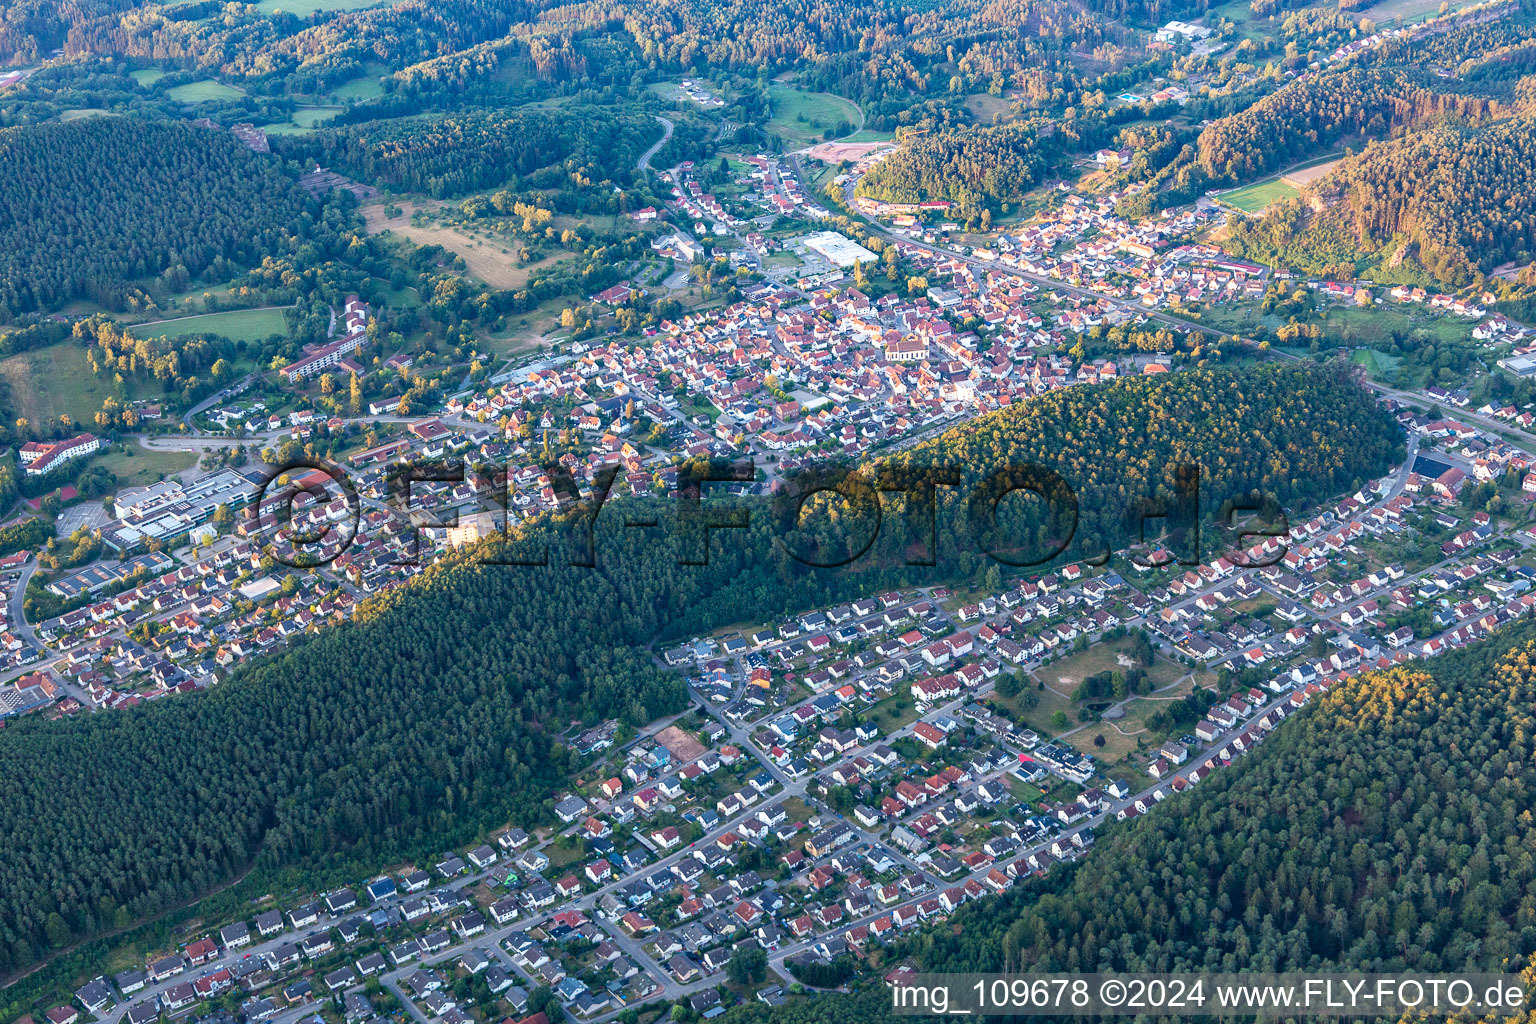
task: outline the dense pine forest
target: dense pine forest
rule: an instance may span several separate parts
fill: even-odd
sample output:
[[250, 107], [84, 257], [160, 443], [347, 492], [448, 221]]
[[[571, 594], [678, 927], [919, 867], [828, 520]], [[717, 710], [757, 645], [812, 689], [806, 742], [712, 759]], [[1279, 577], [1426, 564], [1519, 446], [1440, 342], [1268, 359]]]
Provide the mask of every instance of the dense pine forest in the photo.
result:
[[[1401, 452], [1400, 428], [1340, 363], [1329, 367], [1268, 365], [1244, 370], [1200, 370], [1163, 377], [1132, 378], [1095, 388], [1054, 390], [1020, 407], [977, 419], [892, 460], [899, 465], [964, 467], [970, 481], [1010, 467], [1039, 466], [1059, 474], [1076, 495], [1075, 524], [1035, 500], [1000, 510], [1007, 536], [1027, 538], [1045, 552], [1070, 535], [1069, 551], [1083, 556], [1124, 547], [1141, 539], [1140, 498], [1168, 499], [1173, 495], [1172, 470], [1178, 464], [1200, 465], [1203, 517], [1208, 528], [1224, 516], [1224, 503], [1259, 493], [1282, 506], [1303, 506], [1356, 487], [1384, 471]], [[946, 492], [946, 507], [963, 537], [969, 529], [969, 492]]]
[[1397, 128], [1447, 114], [1464, 117], [1481, 116], [1497, 109], [1488, 99], [1432, 91], [1405, 71], [1352, 68], [1340, 72], [1321, 74], [1288, 84], [1239, 113], [1220, 119], [1205, 129], [1199, 137], [1199, 161], [1207, 175], [1236, 182], [1269, 173], [1314, 155], [1341, 139], [1361, 133], [1378, 138]]
[[1437, 281], [1461, 286], [1509, 261], [1528, 263], [1536, 249], [1536, 230], [1524, 201], [1531, 194], [1536, 163], [1536, 123], [1525, 117], [1478, 127], [1439, 125], [1369, 146], [1314, 187], [1329, 205], [1319, 215], [1310, 215], [1300, 200], [1275, 205], [1261, 218], [1234, 222], [1231, 232], [1233, 249], [1255, 258], [1289, 263], [1314, 273], [1328, 273], [1331, 263], [1353, 252], [1369, 253], [1390, 245], [1396, 249], [1391, 258], [1398, 263], [1409, 255]]
[[1015, 199], [1040, 181], [1053, 155], [1062, 149], [1055, 122], [1031, 121], [995, 126], [971, 126], [917, 137], [873, 169], [860, 183], [860, 194], [887, 201], [908, 203], [929, 200], [949, 200], [959, 205], [963, 216]]
[[660, 126], [650, 118], [595, 107], [579, 109], [506, 111], [375, 122], [325, 133], [286, 145], [283, 150], [341, 167], [365, 180], [384, 182], [402, 190], [423, 191], [435, 196], [452, 196], [503, 185], [513, 188], [559, 188], [577, 182], [630, 182], [637, 157], [662, 134]]
[[259, 158], [230, 135], [181, 123], [133, 121], [117, 118], [90, 118], [0, 131], [0, 316], [55, 307], [74, 298], [88, 298], [115, 309], [133, 280], [168, 273], [181, 278], [200, 275], [215, 263], [235, 268], [296, 247], [317, 209], [300, 188], [272, 160]]
[[12, 781], [1, 811], [13, 873], [0, 898], [0, 970], [26, 964], [50, 948], [145, 916], [231, 880], [252, 865], [316, 864], [343, 854], [369, 859], [438, 849], [448, 835], [514, 818], [531, 824], [572, 765], [555, 738], [572, 720], [617, 716], [637, 724], [685, 706], [682, 682], [653, 668], [629, 619], [598, 622], [615, 597], [600, 577], [570, 575], [562, 588], [540, 588], [527, 572], [457, 565], [434, 569], [407, 591], [375, 600], [356, 624], [328, 630], [291, 653], [250, 668], [206, 696], [64, 722], [26, 722], [0, 733], [0, 756]]

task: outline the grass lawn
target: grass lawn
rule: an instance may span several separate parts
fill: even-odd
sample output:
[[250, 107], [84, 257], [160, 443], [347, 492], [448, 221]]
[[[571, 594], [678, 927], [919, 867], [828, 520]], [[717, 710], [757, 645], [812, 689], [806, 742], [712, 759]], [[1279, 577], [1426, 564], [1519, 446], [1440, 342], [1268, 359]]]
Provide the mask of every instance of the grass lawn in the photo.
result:
[[[1472, 324], [1416, 310], [1408, 310], [1395, 303], [1387, 302], [1366, 308], [1352, 307], [1330, 308], [1323, 328], [1331, 335], [1341, 340], [1368, 344], [1389, 339], [1394, 331], [1410, 332], [1418, 330], [1429, 332], [1436, 342], [1471, 342]], [[1378, 358], [1392, 359], [1377, 353]]]
[[[1125, 736], [1109, 722], [1101, 722], [1089, 724], [1068, 738], [1069, 744], [1080, 752], [1091, 755], [1106, 765], [1115, 765], [1130, 758], [1138, 748], [1138, 738], [1134, 736]], [[1094, 740], [1101, 735], [1105, 743], [1100, 747]], [[1126, 730], [1134, 732], [1134, 727]]]
[[868, 717], [887, 734], [894, 732], [910, 724], [920, 716], [915, 701], [911, 700], [910, 692], [898, 691], [871, 706], [867, 712]]
[[891, 132], [883, 132], [870, 129], [862, 129], [840, 141], [851, 143], [889, 142], [895, 140], [895, 134]]
[[306, 106], [296, 108], [292, 117], [292, 123], [301, 128], [314, 128], [343, 112], [343, 108], [339, 106]]
[[1274, 202], [1301, 194], [1296, 188], [1276, 176], [1218, 195], [1218, 200], [1241, 211], [1248, 213], [1259, 213]]
[[[1439, 0], [1384, 0], [1367, 9], [1358, 13], [1361, 17], [1368, 18], [1379, 25], [1398, 19], [1403, 23], [1411, 23], [1436, 15], [1439, 9]], [[1470, 0], [1452, 0], [1449, 6], [1453, 11], [1470, 5]]]
[[1114, 642], [1094, 644], [1085, 651], [1067, 656], [1037, 670], [1037, 675], [1046, 681], [1048, 688], [1053, 687], [1068, 693], [1089, 676], [1117, 669], [1130, 670], [1119, 663], [1118, 656], [1128, 647], [1128, 640], [1122, 639]]
[[164, 70], [152, 68], [132, 70], [129, 75], [142, 87], [149, 88], [166, 75]]
[[1032, 784], [1023, 781], [1009, 774], [1006, 778], [1011, 796], [1017, 801], [1028, 804], [1032, 804], [1044, 795], [1044, 791]]
[[343, 102], [360, 102], [380, 97], [384, 94], [384, 89], [378, 78], [374, 76], [366, 76], [350, 80], [335, 88], [331, 94], [333, 99]]
[[179, 337], [196, 334], [217, 334], [234, 340], [261, 341], [275, 334], [286, 335], [287, 328], [282, 309], [267, 308], [204, 314], [139, 325], [129, 328], [129, 333], [136, 337]]
[[[1067, 713], [1070, 728], [1078, 724], [1075, 713], [1077, 708], [1070, 700], [1049, 687], [1041, 690], [1033, 679], [1026, 677], [1022, 680], [1024, 688], [1018, 697], [1008, 699], [994, 693], [990, 699], [997, 704], [1006, 707], [1031, 729], [1043, 737], [1053, 737], [1062, 731], [1050, 721], [1057, 710]], [[1036, 701], [1034, 708], [1023, 709], [1021, 698], [1026, 694], [1034, 694]]]
[[[1157, 689], [1168, 686], [1188, 673], [1188, 668], [1159, 655], [1154, 655], [1153, 665], [1147, 670], [1147, 677]], [[1180, 692], [1187, 692], [1191, 684], [1187, 683], [1180, 688]]]
[[116, 477], [120, 487], [133, 487], [153, 483], [192, 467], [196, 464], [198, 456], [192, 452], [152, 450], [135, 447], [127, 452], [115, 449], [95, 459], [92, 464], [107, 467]]
[[768, 134], [778, 134], [784, 141], [785, 149], [798, 149], [822, 141], [824, 131], [846, 121], [854, 130], [862, 126], [863, 118], [855, 104], [829, 93], [806, 92], [784, 84], [776, 84], [770, 87], [769, 94], [774, 112], [766, 127]]
[[166, 91], [166, 95], [175, 101], [187, 104], [194, 104], [237, 99], [244, 95], [243, 90], [209, 79], [172, 87]]
[[558, 839], [545, 847], [543, 852], [550, 858], [550, 865], [551, 869], [561, 868], [584, 859], [587, 855], [586, 844], [578, 838], [572, 837], [568, 839]]
[[1351, 352], [1350, 357], [1351, 362], [1364, 367], [1369, 379], [1379, 381], [1391, 381], [1396, 379], [1397, 371], [1402, 357], [1392, 356], [1370, 349], [1361, 349]]
[[386, 305], [398, 308], [415, 308], [422, 305], [422, 300], [416, 288], [408, 286], [401, 288], [395, 288], [384, 281], [385, 294], [383, 299]]
[[84, 347], [70, 340], [51, 346], [12, 356], [0, 362], [0, 372], [7, 380], [17, 415], [37, 424], [67, 413], [76, 423], [90, 424], [106, 397], [131, 400], [137, 397], [131, 384], [120, 393], [110, 378], [98, 377], [89, 368]]

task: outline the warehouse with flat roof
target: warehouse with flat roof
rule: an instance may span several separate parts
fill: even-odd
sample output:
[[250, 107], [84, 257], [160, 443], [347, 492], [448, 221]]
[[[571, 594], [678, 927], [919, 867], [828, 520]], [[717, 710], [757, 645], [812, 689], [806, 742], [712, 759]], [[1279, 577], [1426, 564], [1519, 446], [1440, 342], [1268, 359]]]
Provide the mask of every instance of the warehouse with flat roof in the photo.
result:
[[803, 240], [805, 247], [823, 257], [838, 267], [845, 268], [851, 267], [858, 263], [878, 261], [878, 257], [873, 252], [836, 231], [823, 231], [806, 236]]

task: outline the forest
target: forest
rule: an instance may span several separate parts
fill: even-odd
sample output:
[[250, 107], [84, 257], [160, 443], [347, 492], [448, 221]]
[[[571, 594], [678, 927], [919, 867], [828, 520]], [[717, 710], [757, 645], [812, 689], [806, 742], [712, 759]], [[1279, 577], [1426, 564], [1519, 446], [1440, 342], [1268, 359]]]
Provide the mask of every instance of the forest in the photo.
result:
[[[913, 468], [963, 466], [968, 481], [1015, 467], [1037, 466], [1059, 475], [1075, 496], [1076, 514], [1061, 514], [1068, 502], [1012, 499], [999, 507], [1000, 533], [1040, 552], [1070, 540], [1065, 558], [1119, 550], [1141, 539], [1141, 514], [1147, 499], [1167, 503], [1175, 496], [1172, 468], [1181, 464], [1201, 466], [1201, 519], [1206, 532], [1223, 522], [1227, 503], [1261, 495], [1268, 503], [1300, 509], [1357, 486], [1385, 471], [1402, 453], [1401, 430], [1341, 362], [1322, 366], [1279, 365], [1191, 370], [1174, 375], [1128, 378], [1094, 388], [1052, 390], [1018, 407], [968, 422], [891, 460], [893, 464]], [[980, 542], [968, 504], [974, 492], [962, 487], [944, 491], [940, 507], [948, 513], [962, 545]]]
[[1500, 106], [1489, 99], [1430, 90], [1405, 71], [1354, 67], [1340, 71], [1323, 73], [1291, 82], [1241, 111], [1219, 119], [1203, 130], [1197, 143], [1200, 168], [1214, 180], [1246, 181], [1316, 156], [1340, 140], [1357, 135], [1382, 138], [1391, 130], [1439, 116], [1478, 117], [1498, 112]]
[[648, 117], [616, 113], [610, 109], [594, 107], [483, 112], [371, 122], [284, 141], [279, 149], [298, 157], [341, 167], [364, 180], [386, 183], [402, 190], [423, 191], [437, 197], [461, 195], [490, 187], [560, 188], [573, 182], [629, 184], [638, 155], [662, 134], [660, 126]]
[[1394, 242], [1401, 251], [1390, 258], [1398, 264], [1410, 255], [1435, 281], [1460, 288], [1507, 262], [1530, 263], [1536, 253], [1536, 229], [1525, 202], [1536, 183], [1536, 120], [1518, 118], [1480, 126], [1438, 125], [1370, 145], [1314, 186], [1317, 192], [1333, 202], [1324, 212], [1311, 216], [1298, 201], [1277, 205], [1258, 220], [1239, 220], [1231, 226], [1235, 250], [1257, 258], [1285, 260], [1312, 272], [1325, 272], [1329, 253], [1372, 252]]
[[[252, 866], [323, 865], [341, 855], [370, 859], [438, 849], [455, 834], [510, 818], [532, 823], [572, 765], [556, 738], [572, 720], [614, 716], [638, 723], [685, 706], [681, 680], [654, 670], [627, 621], [596, 622], [611, 592], [598, 577], [569, 576], [563, 589], [539, 589], [529, 573], [461, 565], [436, 567], [406, 591], [373, 600], [354, 624], [328, 629], [294, 652], [239, 670], [229, 682], [196, 699], [157, 702], [129, 713], [16, 724], [0, 733], [0, 755], [13, 784], [0, 810], [12, 872], [0, 896], [0, 970], [10, 970], [70, 941], [135, 921], [230, 881]], [[599, 626], [613, 642], [593, 644]]]
[[1057, 124], [1044, 120], [1030, 120], [994, 126], [968, 126], [918, 135], [872, 169], [859, 184], [859, 194], [880, 200], [906, 203], [930, 200], [948, 200], [957, 204], [965, 217], [982, 207], [995, 208], [1020, 196], [1037, 183], [1061, 148]]
[[297, 247], [318, 207], [273, 160], [259, 158], [229, 134], [180, 123], [102, 117], [0, 130], [0, 317], [59, 306], [79, 297], [119, 310], [134, 281], [170, 273], [173, 279], [196, 277], [214, 266], [236, 268]]
[[[904, 557], [873, 558], [844, 569], [812, 569], [774, 538], [808, 549], [837, 540], [820, 522], [785, 531], [782, 517], [750, 514], [747, 531], [714, 530], [705, 566], [679, 564], [698, 533], [677, 528], [671, 501], [654, 516], [669, 527], [660, 537], [623, 527], [624, 511], [605, 511], [596, 534], [596, 569], [569, 568], [571, 528], [534, 528], [514, 549], [489, 541], [477, 558], [521, 561], [554, 537], [549, 567], [478, 564], [467, 556], [432, 567], [412, 584], [366, 602], [354, 622], [323, 630], [287, 654], [240, 668], [208, 694], [59, 722], [28, 719], [0, 732], [0, 771], [10, 784], [0, 810], [0, 854], [9, 869], [0, 895], [0, 972], [29, 963], [50, 949], [132, 922], [227, 883], [248, 869], [371, 870], [378, 864], [442, 848], [508, 819], [532, 825], [574, 765], [557, 738], [572, 721], [617, 717], [636, 725], [685, 706], [681, 679], [653, 668], [646, 645], [749, 617], [767, 617], [896, 585], [985, 570], [983, 555], [949, 550], [936, 568], [908, 567]], [[1285, 502], [1305, 502], [1382, 471], [1396, 442], [1393, 425], [1353, 381], [1333, 368], [1309, 366], [1187, 373], [1165, 379], [1081, 388], [956, 430], [906, 456], [914, 467], [956, 461], [989, 469], [1006, 459], [1049, 458], [1083, 490], [1085, 509], [1131, 500], [1169, 462], [1191, 457], [1214, 464], [1211, 486], [1273, 487]], [[1100, 536], [1124, 526], [1084, 515]], [[892, 527], [898, 553], [908, 538]]]

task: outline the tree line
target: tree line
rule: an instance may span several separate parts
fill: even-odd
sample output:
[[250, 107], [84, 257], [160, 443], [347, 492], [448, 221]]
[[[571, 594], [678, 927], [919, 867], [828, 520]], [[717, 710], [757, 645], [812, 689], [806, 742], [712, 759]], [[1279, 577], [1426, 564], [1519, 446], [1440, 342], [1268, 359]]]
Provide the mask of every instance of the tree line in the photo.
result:
[[79, 297], [118, 309], [134, 281], [171, 272], [180, 279], [198, 276], [217, 260], [248, 265], [297, 245], [317, 207], [275, 161], [258, 157], [230, 135], [181, 123], [99, 117], [0, 130], [0, 317], [56, 307]]

